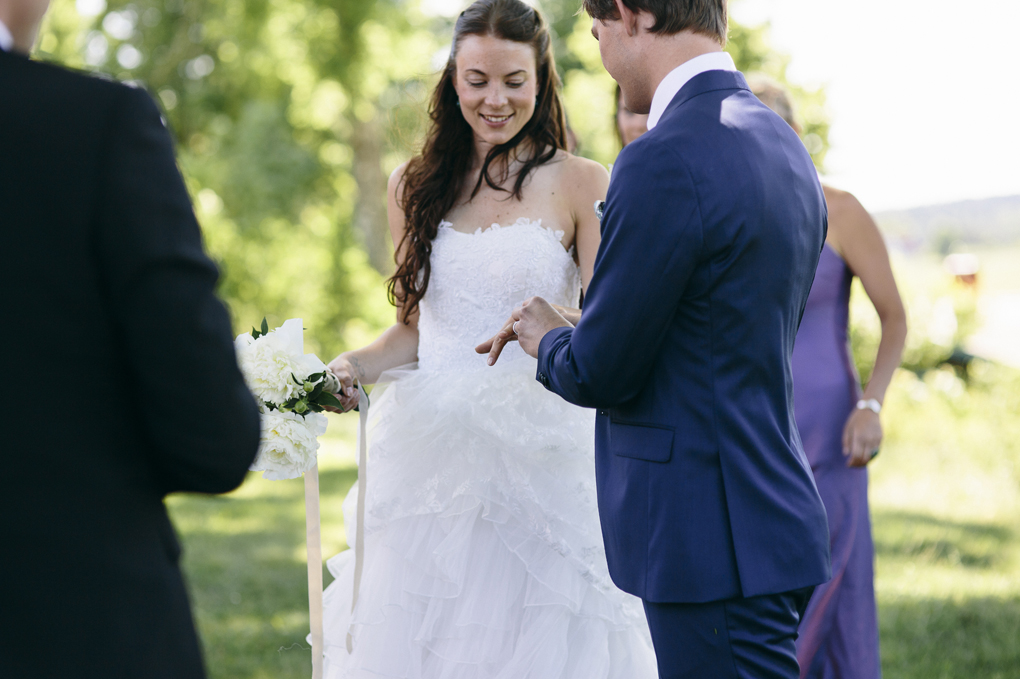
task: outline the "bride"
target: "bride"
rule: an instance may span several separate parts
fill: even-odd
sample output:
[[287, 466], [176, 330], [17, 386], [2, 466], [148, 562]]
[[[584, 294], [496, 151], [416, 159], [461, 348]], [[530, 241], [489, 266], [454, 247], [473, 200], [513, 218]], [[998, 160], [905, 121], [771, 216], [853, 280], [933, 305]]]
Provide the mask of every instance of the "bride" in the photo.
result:
[[[336, 581], [325, 591], [325, 677], [408, 677], [427, 679], [638, 679], [655, 676], [654, 656], [640, 601], [616, 589], [609, 579], [596, 505], [593, 453], [594, 414], [568, 404], [535, 382], [536, 363], [512, 343], [493, 368], [473, 349], [499, 327], [515, 305], [534, 294], [559, 304], [566, 317], [576, 319], [579, 294], [591, 275], [601, 232], [592, 205], [605, 196], [609, 176], [599, 164], [567, 154], [564, 119], [548, 30], [538, 12], [519, 0], [478, 0], [456, 22], [452, 53], [431, 100], [431, 128], [421, 154], [394, 172], [388, 186], [389, 221], [399, 264], [389, 289], [398, 309], [398, 322], [368, 347], [339, 355], [329, 366], [344, 384], [342, 401], [346, 409], [357, 403], [355, 383], [376, 384], [370, 416], [371, 477], [366, 492], [364, 569], [356, 609], [351, 613], [354, 561], [349, 550], [328, 561]], [[344, 503], [348, 542], [354, 543], [355, 488]], [[347, 629], [352, 630], [352, 652], [347, 652]]]

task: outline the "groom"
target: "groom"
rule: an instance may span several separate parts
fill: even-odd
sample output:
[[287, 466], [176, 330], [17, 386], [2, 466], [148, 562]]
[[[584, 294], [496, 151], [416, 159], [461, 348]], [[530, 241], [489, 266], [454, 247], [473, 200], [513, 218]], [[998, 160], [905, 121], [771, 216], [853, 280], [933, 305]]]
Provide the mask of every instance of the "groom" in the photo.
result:
[[180, 551], [162, 499], [170, 492], [225, 492], [240, 484], [256, 452], [259, 435], [258, 410], [237, 369], [227, 312], [214, 295], [217, 270], [203, 252], [200, 233], [165, 130], [153, 102], [143, 91], [28, 60], [48, 0], [0, 0], [0, 290], [3, 296], [4, 350], [0, 355], [5, 402], [0, 414], [0, 672], [2, 679], [201, 679], [205, 674], [178, 562]]
[[628, 110], [649, 114], [649, 132], [623, 150], [615, 166], [602, 222], [603, 238], [581, 318], [575, 329], [545, 301], [535, 297], [513, 312], [520, 346], [538, 360], [538, 381], [570, 402], [597, 409], [596, 458], [600, 511], [610, 572], [620, 588], [643, 599], [662, 679], [793, 679], [799, 676], [794, 644], [800, 617], [814, 586], [829, 579], [827, 520], [794, 424], [790, 355], [826, 233], [826, 206], [811, 159], [791, 127], [756, 100], [723, 48], [727, 29], [726, 0], [585, 0], [605, 67], [621, 86]]

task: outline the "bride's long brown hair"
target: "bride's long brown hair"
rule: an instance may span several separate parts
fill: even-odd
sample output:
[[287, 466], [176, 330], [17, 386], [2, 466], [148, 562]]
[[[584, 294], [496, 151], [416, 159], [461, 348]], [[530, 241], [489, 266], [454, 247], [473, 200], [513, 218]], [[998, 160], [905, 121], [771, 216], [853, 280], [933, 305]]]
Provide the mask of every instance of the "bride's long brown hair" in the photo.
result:
[[[468, 35], [489, 36], [531, 45], [536, 56], [538, 90], [534, 115], [512, 139], [491, 149], [485, 159], [470, 198], [475, 198], [484, 183], [495, 190], [507, 192], [509, 197], [520, 199], [524, 183], [535, 168], [553, 159], [559, 149], [566, 149], [566, 123], [559, 94], [560, 80], [556, 71], [549, 31], [538, 11], [519, 0], [478, 0], [460, 14], [455, 26], [451, 54], [432, 95], [429, 113], [432, 123], [421, 152], [407, 164], [397, 197], [405, 215], [405, 234], [396, 251], [404, 255], [388, 285], [390, 302], [401, 305], [404, 324], [417, 308], [428, 287], [430, 275], [430, 253], [441, 221], [455, 205], [471, 166], [475, 135], [457, 105], [458, 99], [454, 86], [456, 71], [455, 59], [461, 41]], [[529, 151], [516, 176], [512, 192], [502, 186], [510, 179], [511, 153], [525, 140]], [[493, 163], [499, 170], [495, 178], [490, 173]]]

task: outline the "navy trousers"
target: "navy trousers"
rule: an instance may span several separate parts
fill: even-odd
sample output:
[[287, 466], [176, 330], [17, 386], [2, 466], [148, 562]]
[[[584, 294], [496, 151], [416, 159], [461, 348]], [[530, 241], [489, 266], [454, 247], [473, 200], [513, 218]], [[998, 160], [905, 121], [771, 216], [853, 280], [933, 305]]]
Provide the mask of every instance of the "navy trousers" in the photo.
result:
[[809, 587], [788, 593], [697, 604], [643, 602], [655, 649], [660, 679], [799, 679], [795, 642], [799, 624], [813, 589]]

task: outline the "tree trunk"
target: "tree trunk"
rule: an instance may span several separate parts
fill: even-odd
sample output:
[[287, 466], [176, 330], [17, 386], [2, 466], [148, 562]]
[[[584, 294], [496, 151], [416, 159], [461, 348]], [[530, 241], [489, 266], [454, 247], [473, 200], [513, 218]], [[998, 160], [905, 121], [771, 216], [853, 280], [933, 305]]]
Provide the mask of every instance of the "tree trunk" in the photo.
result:
[[377, 115], [365, 123], [353, 117], [353, 133], [350, 141], [353, 152], [353, 175], [358, 187], [358, 198], [355, 206], [353, 222], [367, 253], [371, 265], [382, 274], [389, 275], [394, 269], [387, 216], [386, 203], [387, 180], [382, 168], [383, 130]]

